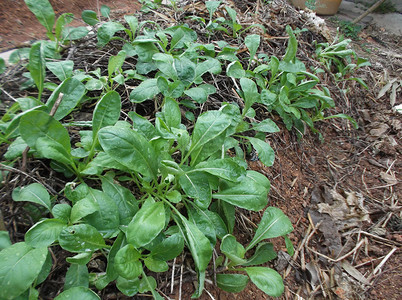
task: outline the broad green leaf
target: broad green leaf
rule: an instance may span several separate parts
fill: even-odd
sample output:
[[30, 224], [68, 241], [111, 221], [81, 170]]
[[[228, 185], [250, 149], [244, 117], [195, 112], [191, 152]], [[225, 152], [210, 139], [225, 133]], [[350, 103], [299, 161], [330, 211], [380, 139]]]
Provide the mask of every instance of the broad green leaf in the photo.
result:
[[159, 244], [154, 248], [152, 250], [150, 254], [153, 257], [159, 260], [167, 261], [173, 259], [182, 253], [184, 246], [184, 242], [183, 237], [179, 234], [175, 234], [165, 239]]
[[[65, 165], [73, 165], [72, 156], [70, 152], [67, 152], [65, 148], [61, 144], [54, 141], [45, 137], [39, 137], [36, 142], [35, 147], [36, 151], [38, 152], [39, 156], [54, 160], [61, 163]], [[63, 167], [58, 171], [63, 172]]]
[[225, 291], [233, 293], [237, 293], [242, 291], [247, 285], [249, 280], [248, 276], [240, 274], [216, 274], [216, 279], [218, 287]]
[[289, 219], [279, 208], [273, 207], [268, 207], [265, 211], [256, 231], [255, 236], [245, 250], [248, 250], [252, 248], [258, 243], [262, 240], [265, 239], [273, 238], [285, 235], [289, 233], [294, 229]]
[[91, 251], [87, 252], [85, 252], [79, 253], [72, 257], [68, 257], [67, 256], [66, 261], [72, 264], [76, 264], [85, 265], [92, 259], [92, 256], [93, 252]]
[[212, 225], [216, 234], [216, 238], [217, 236], [220, 240], [221, 239], [226, 235], [228, 234], [227, 226], [226, 225], [222, 218], [215, 212], [208, 210], [204, 210], [203, 213], [205, 213]]
[[72, 77], [73, 73], [74, 62], [70, 60], [63, 60], [65, 61], [47, 62], [46, 61], [46, 66], [60, 81], [64, 81], [66, 79], [70, 77]]
[[0, 233], [0, 251], [12, 245], [12, 243], [11, 243], [8, 231], [5, 231], [1, 230]]
[[46, 28], [47, 32], [52, 32], [55, 21], [55, 14], [53, 9], [51, 5], [48, 0], [24, 0], [26, 4], [30, 10], [36, 17], [41, 24]]
[[166, 272], [169, 268], [168, 263], [167, 265], [166, 261], [155, 259], [151, 256], [148, 256], [144, 261], [145, 265], [150, 271], [155, 272]]
[[93, 115], [92, 125], [93, 139], [94, 143], [97, 139], [97, 136], [100, 129], [107, 126], [113, 126], [118, 120], [120, 115], [121, 107], [121, 99], [119, 94], [115, 91], [110, 91], [103, 96], [97, 104], [94, 110]]
[[284, 62], [289, 62], [293, 61], [296, 56], [297, 50], [297, 40], [290, 25], [286, 25], [286, 30], [289, 35], [288, 45], [286, 51], [285, 55], [283, 59]]
[[153, 124], [145, 118], [136, 113], [132, 111], [128, 113], [128, 114], [131, 119], [133, 123], [133, 128], [136, 132], [137, 131], [143, 135], [147, 140], [150, 140], [157, 136], [158, 134]]
[[129, 15], [125, 15], [124, 18], [127, 23], [129, 26], [132, 34], [132, 38], [134, 38], [138, 27], [138, 19], [136, 17]]
[[99, 20], [95, 11], [89, 10], [83, 10], [81, 16], [84, 22], [91, 26], [92, 26], [96, 25], [99, 21]]
[[6, 69], [6, 67], [5, 60], [2, 58], [0, 58], [0, 74], [4, 73]]
[[222, 1], [207, 1], [206, 0], [205, 5], [209, 13], [209, 17], [210, 17], [212, 23], [213, 13], [214, 15], [214, 13], [220, 5]]
[[74, 27], [67, 26], [63, 28], [62, 33], [62, 39], [65, 40], [72, 41], [81, 39], [85, 37], [89, 32], [89, 30], [85, 27], [84, 26]]
[[249, 267], [245, 269], [251, 280], [257, 287], [270, 296], [275, 297], [279, 297], [283, 293], [284, 289], [283, 281], [281, 276], [274, 270], [269, 268], [263, 267]]
[[235, 78], [243, 78], [245, 75], [245, 71], [243, 68], [243, 67], [239, 61], [234, 61], [228, 65], [226, 71], [227, 76], [229, 76]]
[[36, 86], [37, 86], [39, 92], [38, 95], [38, 99], [40, 100], [44, 87], [44, 80], [46, 71], [45, 68], [45, 63], [44, 48], [43, 43], [39, 42], [32, 46], [30, 51], [29, 58], [28, 70], [29, 70], [31, 77], [34, 81]]
[[116, 283], [117, 288], [125, 295], [131, 297], [132, 297], [138, 293], [139, 291], [140, 278], [136, 278], [132, 280], [128, 280], [121, 276], [117, 278]]
[[138, 205], [137, 201], [134, 196], [130, 190], [115, 183], [114, 184], [113, 178], [109, 176], [104, 176], [106, 177], [101, 177], [103, 191], [115, 202], [118, 208], [120, 223], [122, 225], [128, 225], [137, 211], [138, 211]]
[[161, 232], [165, 225], [165, 210], [163, 202], [157, 202], [141, 208], [136, 214], [131, 222], [128, 226], [126, 235], [128, 242], [135, 246], [137, 248], [144, 246], [149, 243]]
[[181, 112], [178, 103], [173, 99], [169, 98], [165, 98], [165, 103], [162, 108], [162, 113], [163, 113], [166, 124], [169, 128], [180, 128], [181, 120]]
[[114, 200], [105, 193], [101, 191], [95, 189], [89, 188], [89, 192], [87, 197], [92, 199], [99, 206], [99, 210], [85, 217], [85, 221], [89, 224], [93, 226], [106, 238], [113, 237], [117, 234], [120, 223], [119, 216], [118, 208]]
[[50, 211], [51, 209], [50, 195], [47, 191], [41, 184], [37, 183], [33, 183], [29, 185], [21, 188], [19, 188], [19, 187], [13, 190], [12, 195], [13, 200], [16, 201], [26, 201], [35, 203], [45, 207]]
[[123, 65], [126, 57], [126, 53], [124, 50], [120, 50], [117, 55], [109, 57], [108, 67], [108, 71], [109, 81], [111, 77], [115, 72], [117, 72]]
[[100, 27], [97, 32], [98, 46], [100, 47], [104, 47], [118, 31], [125, 30], [125, 28], [122, 24], [115, 22], [110, 22], [112, 21], [104, 23], [100, 26]]
[[41, 270], [37, 277], [35, 282], [35, 286], [36, 286], [40, 284], [46, 280], [49, 275], [51, 270], [53, 266], [52, 256], [50, 252], [48, 250], [46, 257], [46, 259], [43, 265], [42, 266]]
[[156, 179], [157, 169], [158, 169], [155, 151], [150, 143], [140, 134], [128, 128], [110, 127], [111, 126], [100, 129], [99, 134], [99, 140], [102, 147], [109, 156], [121, 164], [132, 170], [151, 178]]
[[178, 224], [182, 232], [183, 236], [190, 251], [194, 260], [195, 265], [197, 271], [201, 272], [205, 271], [211, 259], [212, 255], [212, 247], [209, 240], [207, 238], [198, 228], [196, 225], [190, 222], [183, 216], [179, 214], [182, 224], [182, 226]]
[[74, 299], [87, 300], [100, 300], [100, 297], [95, 293], [93, 291], [86, 287], [79, 286], [77, 287], [73, 287], [63, 292], [57, 296], [54, 300], [70, 300]]
[[246, 252], [244, 248], [240, 243], [236, 241], [236, 239], [233, 235], [229, 234], [222, 239], [222, 241], [220, 247], [221, 252], [228, 258], [229, 258], [234, 265], [241, 265], [245, 263], [246, 261], [244, 258], [245, 252]]
[[[149, 291], [153, 292], [155, 289], [157, 285], [155, 278], [151, 276], [142, 276], [141, 281], [140, 279], [139, 292], [142, 293], [149, 292]], [[158, 298], [157, 300], [159, 300]], [[155, 300], [155, 297], [154, 298]]]
[[244, 41], [247, 48], [248, 48], [250, 55], [249, 64], [253, 60], [260, 45], [260, 35], [254, 34], [250, 35], [247, 35]]
[[72, 263], [68, 269], [66, 274], [64, 286], [64, 290], [67, 290], [74, 287], [84, 287], [88, 288], [89, 286], [89, 276], [88, 269], [86, 265], [76, 264]]
[[29, 56], [30, 48], [20, 48], [15, 50], [11, 53], [11, 54], [9, 58], [9, 63], [14, 64], [15, 64], [21, 61], [29, 58]]
[[213, 198], [222, 200], [239, 207], [251, 210], [256, 211], [263, 209], [266, 205], [268, 201], [267, 195], [269, 190], [269, 181], [265, 176], [254, 171], [247, 171], [247, 175], [243, 177], [241, 181], [236, 183], [231, 183], [225, 182], [221, 184], [220, 192], [213, 194]]
[[66, 25], [67, 25], [73, 21], [74, 19], [74, 15], [71, 13], [63, 13], [58, 17], [56, 21], [54, 33], [57, 40], [61, 40], [61, 38], [62, 32]]
[[130, 96], [130, 100], [135, 103], [140, 103], [146, 100], [153, 99], [160, 91], [157, 85], [157, 79], [153, 78], [144, 81], [138, 86], [131, 91]]
[[284, 236], [286, 248], [289, 255], [292, 256], [294, 255], [294, 247], [291, 240], [289, 239], [288, 235], [286, 235]]
[[[175, 45], [175, 49], [184, 48], [186, 47], [186, 44], [191, 44], [197, 40], [197, 33], [192, 29], [186, 26], [181, 25], [178, 25], [171, 27], [164, 30], [164, 33], [166, 33], [172, 36], [173, 41]], [[180, 30], [180, 31], [177, 35], [174, 40], [173, 39], [173, 38], [178, 30]]]
[[[25, 142], [21, 137], [18, 137], [8, 146], [7, 151], [4, 155], [4, 158], [10, 161], [22, 156], [23, 152], [24, 152], [28, 145]], [[18, 129], [18, 125], [16, 128]]]
[[66, 222], [70, 219], [71, 211], [71, 206], [65, 203], [61, 203], [63, 204], [56, 204], [52, 209], [52, 214], [54, 217], [54, 218], [62, 220]]
[[44, 138], [56, 144], [60, 144], [61, 148], [63, 148], [66, 153], [70, 153], [71, 149], [70, 140], [69, 134], [62, 124], [57, 121], [52, 117], [46, 113], [41, 111], [31, 111], [23, 116], [20, 121], [19, 129], [21, 136], [30, 147], [35, 149], [36, 143], [39, 138]]
[[59, 238], [60, 233], [67, 225], [65, 221], [57, 219], [46, 219], [37, 223], [26, 232], [25, 237], [25, 242], [29, 245], [35, 248], [48, 247]]
[[101, 6], [100, 10], [103, 17], [108, 18], [109, 18], [110, 12], [110, 8], [106, 5], [101, 5]]
[[235, 221], [235, 207], [231, 204], [224, 201], [219, 200], [212, 203], [211, 208], [212, 211], [215, 212], [221, 217], [225, 224], [228, 232], [226, 233], [233, 233]]
[[244, 77], [240, 79], [240, 83], [244, 96], [245, 103], [244, 108], [242, 114], [243, 116], [247, 113], [249, 109], [254, 103], [259, 101], [260, 95], [259, 95], [257, 87], [254, 81], [250, 79]]
[[173, 190], [166, 193], [166, 197], [169, 201], [174, 203], [178, 203], [182, 200], [182, 196], [180, 192], [176, 190]]
[[97, 231], [95, 227], [87, 224], [79, 224], [77, 225], [70, 226], [62, 230], [59, 237], [59, 242], [61, 247], [66, 250], [72, 252], [78, 253], [91, 251], [100, 249], [106, 247], [106, 245], [101, 234]]
[[255, 149], [257, 151], [259, 160], [265, 165], [269, 167], [273, 165], [274, 163], [275, 157], [275, 153], [274, 151], [269, 144], [259, 139], [250, 137], [246, 137], [251, 143]]
[[212, 221], [207, 213], [208, 209], [200, 209], [196, 207], [190, 208], [190, 206], [187, 210], [188, 216], [190, 221], [194, 223], [198, 228], [209, 240], [213, 247], [216, 243], [216, 231], [214, 227], [214, 225]]
[[220, 159], [212, 160], [205, 161], [198, 164], [194, 167], [193, 171], [196, 172], [200, 171], [205, 172], [226, 180], [235, 182], [239, 181], [240, 177], [246, 174], [245, 169], [233, 160], [229, 158]]
[[163, 53], [157, 53], [153, 55], [152, 59], [159, 70], [163, 73], [169, 78], [170, 78], [177, 81], [178, 77], [176, 70], [174, 66], [174, 61], [173, 56]]
[[246, 263], [242, 264], [243, 266], [260, 265], [276, 258], [277, 254], [274, 250], [273, 244], [271, 243], [267, 243], [263, 242], [258, 245], [253, 256], [252, 257], [248, 259]]
[[220, 61], [219, 60], [212, 58], [207, 58], [206, 60], [200, 63], [197, 63], [195, 71], [195, 78], [198, 78], [208, 72], [214, 74], [219, 74], [222, 70]]
[[94, 197], [85, 197], [74, 204], [71, 210], [70, 220], [73, 224], [77, 222], [81, 219], [99, 210], [100, 208], [99, 204], [92, 198]]
[[198, 103], [202, 104], [202, 103], [206, 102], [208, 97], [208, 93], [202, 88], [198, 87], [194, 87], [184, 91], [185, 94]]
[[0, 299], [12, 299], [20, 295], [28, 289], [35, 280], [41, 271], [42, 267], [45, 262], [48, 252], [47, 247], [37, 248], [33, 248], [23, 242], [13, 244], [13, 245], [5, 249], [0, 252]]
[[207, 143], [221, 134], [226, 128], [230, 126], [231, 122], [223, 112], [213, 110], [215, 111], [208, 111], [199, 116], [195, 125], [192, 135], [192, 141], [191, 150], [193, 151], [200, 148], [203, 145]]
[[179, 177], [179, 183], [182, 188], [188, 197], [194, 198], [196, 205], [201, 208], [204, 209], [208, 207], [211, 201], [212, 197], [212, 192], [208, 180], [208, 176], [200, 172], [196, 173], [185, 173]]
[[260, 102], [268, 107], [268, 108], [274, 104], [277, 98], [277, 94], [270, 91], [266, 89], [262, 89], [261, 93]]
[[196, 72], [195, 74], [196, 65], [192, 61], [185, 57], [179, 57], [174, 59], [174, 67], [176, 71], [179, 80], [186, 84], [187, 85], [191, 84], [194, 81]]
[[252, 130], [258, 131], [261, 132], [272, 133], [279, 132], [280, 130], [279, 128], [273, 120], [269, 119], [266, 119], [258, 123], [252, 123]]
[[133, 245], [129, 244], [119, 250], [116, 254], [114, 262], [114, 267], [118, 274], [123, 277], [130, 280], [137, 278], [141, 275], [142, 271], [142, 264], [140, 261], [141, 254], [135, 249]]

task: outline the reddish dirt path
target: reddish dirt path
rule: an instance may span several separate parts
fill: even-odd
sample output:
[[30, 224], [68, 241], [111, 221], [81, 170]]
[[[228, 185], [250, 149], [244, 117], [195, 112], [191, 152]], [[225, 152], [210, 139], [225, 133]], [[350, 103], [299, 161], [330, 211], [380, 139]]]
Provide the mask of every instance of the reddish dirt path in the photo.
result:
[[[23, 0], [0, 0], [0, 51], [2, 51], [18, 47], [24, 46], [24, 43], [35, 40], [45, 38], [46, 29], [38, 22], [36, 18], [29, 10]], [[80, 0], [50, 0], [57, 17], [64, 13], [73, 13], [76, 19], [72, 25], [79, 26], [86, 25], [81, 20], [81, 12], [86, 9], [98, 11], [97, 5], [105, 4], [111, 8], [112, 12], [112, 16], [127, 14], [137, 11], [140, 7], [137, 1], [131, 0], [88, 0], [84, 1]]]

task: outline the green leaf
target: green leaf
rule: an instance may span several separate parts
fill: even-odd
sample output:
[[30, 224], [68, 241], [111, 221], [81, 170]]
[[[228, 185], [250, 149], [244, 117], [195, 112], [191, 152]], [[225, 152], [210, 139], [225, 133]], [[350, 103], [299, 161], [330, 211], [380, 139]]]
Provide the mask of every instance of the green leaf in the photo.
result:
[[194, 81], [196, 72], [195, 74], [196, 65], [192, 61], [185, 57], [179, 57], [174, 59], [174, 67], [176, 71], [179, 80], [188, 85]]
[[89, 276], [88, 269], [86, 265], [76, 264], [71, 264], [66, 274], [64, 286], [64, 290], [67, 290], [74, 287], [83, 287], [88, 288], [89, 286]]
[[127, 23], [129, 26], [132, 34], [132, 38], [134, 38], [138, 27], [138, 19], [136, 17], [129, 15], [125, 15], [124, 18]]
[[89, 32], [89, 31], [86, 27], [82, 26], [78, 26], [80, 27], [64, 27], [62, 31], [62, 39], [65, 40], [72, 41], [81, 39], [85, 37]]
[[138, 293], [139, 291], [140, 279], [138, 278], [136, 278], [132, 280], [128, 280], [123, 277], [118, 277], [116, 281], [116, 285], [119, 290], [125, 295], [131, 297], [132, 297]]
[[78, 104], [86, 92], [85, 86], [78, 80], [74, 78], [68, 78], [63, 81], [51, 95], [47, 101], [46, 105], [48, 108], [48, 112], [50, 112], [56, 101], [60, 93], [63, 93], [63, 97], [54, 115], [55, 120], [60, 120], [72, 112], [72, 111]]
[[245, 76], [245, 72], [243, 68], [243, 67], [239, 61], [234, 61], [228, 65], [226, 71], [227, 76], [229, 76], [235, 78], [242, 78]]
[[335, 114], [337, 115], [333, 115], [325, 117], [324, 119], [339, 118], [347, 119], [353, 126], [355, 129], [359, 129], [357, 128], [359, 127], [356, 121], [351, 117], [345, 114]]
[[246, 261], [244, 258], [245, 252], [246, 252], [244, 248], [240, 243], [236, 241], [236, 239], [233, 235], [229, 234], [222, 239], [222, 241], [220, 247], [221, 252], [228, 258], [229, 258], [234, 265], [241, 265], [245, 263]]
[[60, 81], [64, 81], [66, 79], [70, 77], [72, 77], [73, 73], [74, 62], [70, 60], [64, 60], [66, 61], [46, 62], [46, 66]]
[[198, 103], [202, 104], [202, 103], [206, 102], [208, 97], [208, 93], [202, 88], [198, 87], [194, 87], [184, 91], [185, 94]]
[[212, 247], [207, 237], [200, 231], [196, 225], [190, 222], [183, 216], [180, 213], [179, 216], [183, 225], [178, 224], [183, 236], [190, 251], [194, 260], [195, 265], [197, 271], [201, 272], [205, 271], [211, 259], [212, 255]]
[[109, 81], [111, 77], [115, 72], [117, 72], [123, 65], [126, 57], [126, 53], [124, 50], [120, 50], [117, 55], [109, 57], [108, 66], [108, 71]]
[[247, 285], [249, 280], [248, 276], [240, 274], [216, 274], [216, 279], [218, 287], [225, 291], [233, 293], [237, 293], [242, 291]]
[[220, 5], [222, 1], [206, 1], [205, 4], [207, 9], [209, 13], [209, 17], [210, 17], [212, 23], [212, 18], [214, 13]]
[[95, 11], [89, 10], [83, 10], [81, 16], [84, 22], [91, 26], [92, 26], [96, 25], [99, 21], [99, 20]]
[[263, 267], [249, 267], [245, 269], [251, 280], [257, 287], [270, 296], [275, 297], [279, 297], [283, 293], [284, 289], [283, 281], [281, 276], [274, 270], [269, 268]]
[[167, 265], [166, 261], [156, 259], [151, 256], [148, 256], [144, 261], [145, 265], [150, 271], [155, 272], [166, 272], [169, 268], [168, 263]]
[[162, 202], [157, 202], [146, 206], [141, 207], [141, 208], [136, 214], [131, 222], [128, 226], [126, 235], [128, 242], [135, 246], [137, 248], [144, 246], [149, 243], [161, 232], [165, 225], [165, 210], [164, 206]]
[[222, 200], [239, 207], [251, 210], [256, 211], [263, 209], [266, 205], [268, 201], [267, 196], [269, 189], [269, 182], [267, 178], [263, 175], [254, 171], [247, 171], [247, 174], [240, 182], [234, 183], [223, 182], [218, 193], [213, 194], [213, 198]]
[[97, 32], [98, 46], [99, 47], [104, 47], [118, 31], [125, 30], [125, 28], [122, 24], [115, 22], [107, 22], [103, 24], [102, 24], [98, 30]]
[[135, 103], [140, 103], [144, 101], [149, 99], [153, 99], [160, 91], [157, 85], [157, 79], [153, 78], [144, 81], [138, 86], [131, 91], [130, 96], [130, 100]]
[[252, 130], [259, 131], [259, 132], [274, 133], [279, 132], [280, 130], [279, 128], [273, 120], [269, 119], [266, 119], [258, 123], [252, 123]]
[[9, 63], [14, 64], [15, 64], [21, 61], [29, 58], [29, 56], [30, 48], [19, 48], [12, 52], [9, 58]]
[[287, 235], [284, 236], [286, 248], [289, 255], [292, 256], [294, 255], [294, 247], [291, 241]]
[[101, 234], [97, 231], [95, 227], [87, 224], [79, 224], [77, 225], [69, 226], [61, 231], [59, 238], [59, 242], [61, 247], [66, 250], [72, 252], [78, 253], [91, 251], [100, 249], [106, 247], [106, 245]]
[[101, 6], [100, 10], [103, 17], [108, 18], [109, 18], [110, 12], [110, 8], [106, 5], [101, 5]]
[[250, 79], [244, 77], [240, 79], [240, 83], [242, 90], [244, 94], [245, 105], [242, 114], [244, 116], [252, 105], [256, 102], [258, 102], [260, 97], [257, 87], [254, 81]]
[[99, 210], [100, 208], [98, 203], [91, 197], [85, 197], [75, 203], [71, 210], [71, 214], [70, 219], [71, 223], [75, 223], [81, 219]]
[[40, 100], [44, 87], [44, 80], [46, 71], [45, 68], [45, 63], [44, 48], [43, 43], [39, 42], [32, 46], [30, 51], [29, 58], [28, 70], [29, 70], [31, 77], [34, 81], [36, 86], [37, 86], [39, 92], [38, 95], [38, 99]]
[[114, 267], [118, 274], [123, 277], [130, 280], [137, 278], [141, 275], [142, 271], [142, 264], [140, 261], [141, 254], [135, 249], [133, 245], [129, 244], [122, 248], [118, 251], [115, 257], [114, 263]]
[[26, 201], [38, 204], [45, 207], [50, 211], [51, 209], [50, 195], [47, 191], [41, 184], [37, 183], [33, 183], [29, 185], [21, 188], [17, 188], [13, 190], [12, 195], [13, 200], [16, 201]]
[[29, 146], [35, 149], [36, 143], [38, 139], [43, 138], [55, 144], [59, 144], [62, 149], [63, 147], [66, 156], [71, 150], [70, 139], [69, 135], [67, 131], [62, 124], [57, 121], [52, 117], [46, 113], [41, 111], [31, 111], [23, 116], [20, 121], [19, 129], [21, 136]]
[[192, 138], [191, 151], [198, 149], [202, 146], [218, 136], [227, 128], [231, 125], [231, 120], [226, 117], [228, 116], [220, 111], [208, 111], [199, 116], [196, 123], [192, 134]]
[[289, 35], [288, 45], [286, 51], [285, 55], [283, 59], [284, 62], [290, 62], [294, 60], [296, 56], [297, 50], [297, 40], [290, 25], [286, 25], [286, 30]]
[[37, 286], [46, 280], [49, 275], [51, 270], [53, 266], [52, 256], [50, 252], [48, 250], [46, 257], [46, 259], [43, 265], [39, 274], [36, 279], [35, 284], [35, 286]]
[[85, 217], [85, 221], [89, 224], [93, 226], [101, 233], [103, 237], [108, 238], [117, 235], [119, 225], [120, 225], [119, 215], [118, 208], [114, 200], [105, 193], [101, 191], [95, 189], [89, 188], [89, 192], [87, 197], [94, 201], [99, 207], [99, 209], [93, 213]]
[[272, 260], [276, 258], [277, 254], [274, 250], [273, 244], [271, 243], [267, 243], [263, 242], [258, 245], [253, 256], [247, 260], [247, 262], [243, 264], [243, 266], [260, 265]]
[[66, 261], [72, 264], [76, 264], [85, 265], [92, 259], [92, 256], [93, 252], [91, 251], [87, 252], [85, 252], [79, 253], [72, 257], [68, 257], [67, 256]]
[[42, 267], [45, 262], [48, 252], [47, 247], [39, 248], [33, 248], [23, 242], [13, 244], [13, 245], [5, 249], [0, 252], [0, 286], [2, 287], [0, 290], [0, 299], [12, 299], [20, 295], [28, 289], [35, 280], [41, 271]]
[[120, 223], [122, 225], [128, 225], [138, 210], [138, 205], [137, 201], [134, 196], [130, 190], [115, 183], [114, 184], [113, 178], [109, 176], [104, 176], [106, 177], [101, 177], [103, 191], [112, 199], [113, 199], [116, 204], [118, 208]]
[[261, 220], [260, 224], [259, 224], [254, 237], [250, 243], [247, 247], [246, 250], [253, 248], [257, 243], [264, 239], [274, 238], [285, 235], [289, 233], [294, 229], [289, 219], [279, 208], [273, 207], [268, 207], [265, 211]]
[[72, 22], [74, 18], [74, 15], [71, 13], [63, 13], [58, 17], [56, 22], [55, 27], [54, 33], [57, 40], [61, 40], [62, 32], [66, 25]]
[[247, 48], [248, 48], [250, 55], [249, 64], [250, 64], [252, 60], [253, 60], [260, 45], [260, 35], [254, 34], [250, 35], [247, 35], [244, 41]]
[[211, 201], [212, 197], [212, 192], [208, 180], [208, 176], [200, 172], [196, 173], [185, 173], [179, 177], [179, 183], [182, 188], [188, 197], [194, 198], [196, 205], [201, 208], [204, 209], [208, 207]]
[[46, 219], [37, 223], [26, 232], [25, 237], [25, 242], [29, 245], [35, 248], [47, 247], [57, 240], [61, 232], [67, 225], [65, 221], [57, 219]]
[[182, 196], [180, 192], [176, 190], [173, 190], [171, 191], [167, 193], [166, 192], [166, 197], [169, 201], [174, 203], [178, 203], [182, 200]]
[[263, 164], [269, 167], [273, 165], [274, 163], [275, 157], [275, 153], [274, 151], [269, 144], [259, 139], [250, 137], [246, 137], [251, 143], [257, 152], [258, 153], [258, 157]]
[[62, 220], [66, 222], [68, 222], [70, 218], [71, 212], [71, 206], [65, 203], [61, 203], [63, 204], [56, 204], [52, 209], [52, 214], [54, 217], [54, 218]]
[[153, 55], [152, 59], [159, 70], [169, 78], [170, 78], [177, 81], [178, 77], [176, 70], [174, 66], [174, 61], [173, 56], [168, 54], [162, 53], [157, 53]]
[[0, 251], [12, 245], [12, 243], [11, 243], [8, 231], [5, 231], [1, 230], [0, 233]]
[[7, 67], [6, 68], [5, 60], [2, 58], [0, 58], [0, 74], [4, 73]]
[[30, 10], [36, 17], [41, 24], [46, 28], [47, 32], [52, 32], [55, 21], [55, 14], [53, 9], [51, 5], [48, 0], [25, 0], [26, 5], [27, 5]]
[[213, 247], [216, 243], [216, 231], [214, 227], [214, 224], [210, 218], [209, 214], [207, 213], [208, 209], [200, 209], [196, 207], [191, 208], [190, 206], [188, 209], [187, 207], [187, 211], [189, 218], [189, 220], [195, 224], [198, 228], [209, 240]]
[[179, 234], [175, 234], [163, 240], [160, 244], [156, 245], [156, 247], [152, 249], [150, 255], [156, 259], [164, 261], [172, 260], [173, 259], [182, 253], [184, 246], [184, 241], [183, 237]]
[[157, 169], [158, 169], [155, 151], [150, 143], [140, 134], [128, 128], [110, 127], [111, 126], [100, 129], [99, 134], [99, 140], [102, 147], [108, 155], [121, 164], [132, 170], [140, 173], [148, 177], [156, 179]]
[[162, 108], [162, 113], [163, 113], [166, 124], [169, 128], [180, 128], [181, 120], [181, 112], [178, 103], [174, 100], [170, 98], [165, 98], [165, 103]]
[[246, 175], [246, 171], [244, 167], [240, 165], [234, 160], [230, 158], [226, 158], [222, 159], [218, 159], [205, 161], [198, 164], [194, 167], [194, 171], [203, 171], [218, 177], [222, 179], [234, 182], [238, 182], [242, 176]]
[[93, 141], [97, 141], [98, 132], [102, 128], [107, 126], [111, 126], [115, 125], [119, 118], [121, 109], [121, 99], [119, 94], [115, 91], [110, 91], [103, 96], [97, 104], [94, 110], [92, 123]]
[[268, 107], [272, 106], [275, 102], [277, 98], [277, 94], [274, 93], [266, 89], [263, 89], [261, 92], [260, 102]]
[[128, 114], [131, 119], [133, 123], [133, 129], [137, 131], [143, 135], [147, 140], [150, 140], [157, 136], [158, 134], [153, 124], [145, 118], [136, 113], [132, 111], [128, 113]]
[[73, 287], [63, 292], [57, 296], [54, 300], [69, 300], [73, 299], [88, 300], [100, 300], [99, 296], [87, 287], [77, 286], [79, 287]]
[[197, 63], [195, 71], [195, 78], [199, 78], [203, 75], [208, 72], [214, 74], [219, 74], [221, 71], [221, 63], [216, 59], [208, 57], [206, 60], [200, 63]]

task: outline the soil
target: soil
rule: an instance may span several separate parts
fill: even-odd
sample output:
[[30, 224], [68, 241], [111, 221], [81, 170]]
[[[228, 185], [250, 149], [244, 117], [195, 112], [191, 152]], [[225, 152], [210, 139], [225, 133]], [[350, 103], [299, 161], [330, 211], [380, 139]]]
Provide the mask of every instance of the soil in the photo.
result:
[[[302, 139], [298, 138], [295, 132], [288, 132], [277, 116], [257, 110], [257, 118], [271, 117], [281, 127], [281, 132], [267, 137], [276, 153], [276, 159], [273, 167], [268, 168], [256, 159], [250, 159], [249, 167], [267, 176], [271, 182], [270, 206], [280, 207], [291, 220], [295, 229], [290, 235], [297, 254], [292, 258], [285, 256], [286, 249], [282, 240], [274, 240], [274, 246], [281, 256], [268, 266], [276, 268], [285, 279], [285, 293], [279, 299], [399, 299], [402, 294], [401, 252], [402, 238], [402, 221], [399, 201], [402, 195], [401, 183], [402, 153], [402, 117], [393, 110], [388, 93], [377, 99], [378, 91], [393, 77], [401, 81], [402, 59], [396, 54], [401, 48], [401, 38], [379, 31], [374, 27], [368, 27], [360, 35], [364, 42], [354, 42], [354, 48], [361, 55], [370, 59], [372, 66], [359, 71], [357, 75], [365, 80], [369, 87], [365, 89], [353, 81], [328, 85], [337, 102], [337, 110], [332, 113], [347, 113], [359, 123], [359, 129], [355, 129], [343, 119], [332, 119], [315, 124], [322, 135], [322, 139], [308, 130]], [[3, 0], [0, 4], [0, 49], [18, 47], [28, 41], [44, 37], [44, 32], [34, 17], [24, 6], [22, 1]], [[0, 189], [2, 200], [0, 207], [3, 212], [5, 224], [14, 242], [22, 240], [24, 232], [33, 224], [21, 207], [10, 200], [11, 190], [17, 185], [25, 185], [30, 180], [17, 172], [8, 179], [8, 187]], [[176, 262], [175, 284], [172, 295], [170, 289], [171, 269], [157, 280], [161, 291], [172, 299], [190, 299], [196, 280], [187, 257]], [[202, 299], [271, 299], [252, 284], [239, 294], [231, 294], [223, 292], [207, 281]], [[67, 266], [60, 250], [58, 264], [52, 272], [48, 285], [41, 286], [41, 298], [50, 300], [59, 292]], [[262, 214], [238, 210], [239, 215], [236, 225], [236, 233], [242, 243], [247, 244], [253, 231], [253, 224], [258, 224]], [[73, 1], [51, 1], [57, 13], [72, 12], [77, 16], [85, 9], [97, 10], [96, 1]], [[134, 12], [139, 7], [133, 0], [99, 2], [111, 6], [113, 14], [126, 14]], [[348, 219], [344, 216], [337, 219], [332, 215], [320, 212], [324, 204], [333, 209], [330, 213], [339, 212], [339, 208], [334, 208], [344, 198], [355, 202], [348, 202]], [[46, 166], [39, 165], [37, 161], [28, 161], [26, 168], [28, 174], [48, 178], [53, 175]], [[281, 15], [285, 23], [295, 16], [292, 8], [282, 5], [271, 16], [278, 23]], [[234, 1], [235, 7], [246, 16], [248, 12], [257, 10], [254, 1]], [[109, 286], [101, 294], [101, 299], [128, 299]], [[335, 24], [330, 24], [321, 31], [328, 31], [325, 36], [334, 36]], [[345, 262], [366, 279], [371, 278], [371, 284], [363, 285], [364, 280], [346, 266]], [[270, 37], [286, 36], [283, 23], [281, 32], [270, 31]], [[274, 38], [270, 46], [283, 49], [283, 43]], [[302, 36], [303, 43], [307, 44], [318, 36]], [[401, 88], [396, 93], [396, 104], [402, 104]], [[14, 97], [20, 96], [18, 89], [13, 90], [10, 83], [9, 87]], [[342, 96], [342, 89], [349, 89], [348, 97]], [[309, 45], [303, 45], [300, 50], [308, 53]], [[322, 82], [333, 82], [329, 74]], [[12, 12], [6, 13], [8, 7], [17, 7]], [[292, 20], [296, 23], [300, 21], [298, 17]], [[346, 258], [337, 261], [342, 255]], [[334, 249], [340, 251], [336, 256]], [[183, 280], [179, 281], [181, 273]]]

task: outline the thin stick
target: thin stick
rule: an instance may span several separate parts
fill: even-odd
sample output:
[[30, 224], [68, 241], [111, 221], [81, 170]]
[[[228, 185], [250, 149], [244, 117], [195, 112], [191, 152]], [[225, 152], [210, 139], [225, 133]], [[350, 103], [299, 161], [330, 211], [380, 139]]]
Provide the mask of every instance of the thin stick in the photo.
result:
[[334, 262], [338, 262], [346, 258], [351, 255], [357, 250], [359, 249], [361, 245], [365, 242], [365, 240], [361, 240], [353, 249], [344, 255], [336, 259], [331, 258], [319, 252], [314, 250], [307, 245], [309, 244], [306, 244], [307, 249], [320, 256], [325, 258], [330, 261]]
[[0, 90], [4, 93], [11, 99], [15, 102], [17, 102], [17, 100], [15, 98], [2, 88], [0, 88]]
[[174, 258], [172, 268], [171, 282], [171, 286], [170, 293], [173, 294], [174, 284], [174, 274], [175, 268], [176, 258]]
[[397, 248], [393, 248], [384, 258], [381, 262], [374, 270], [370, 276], [369, 275], [368, 279], [370, 282], [380, 270], [393, 253], [397, 250]]
[[368, 9], [361, 15], [353, 20], [351, 23], [351, 24], [355, 24], [357, 23], [365, 17], [372, 12], [377, 8], [383, 3], [386, 1], [384, 0], [379, 0], [378, 2], [373, 5]]

